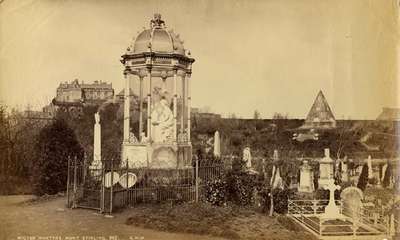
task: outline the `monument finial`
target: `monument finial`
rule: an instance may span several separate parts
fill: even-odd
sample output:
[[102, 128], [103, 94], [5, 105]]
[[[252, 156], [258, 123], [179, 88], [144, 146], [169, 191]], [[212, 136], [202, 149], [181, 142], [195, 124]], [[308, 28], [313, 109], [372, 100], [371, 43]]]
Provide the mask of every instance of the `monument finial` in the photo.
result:
[[150, 23], [151, 28], [161, 28], [165, 27], [165, 23], [161, 18], [161, 14], [157, 13], [155, 13], [153, 18]]

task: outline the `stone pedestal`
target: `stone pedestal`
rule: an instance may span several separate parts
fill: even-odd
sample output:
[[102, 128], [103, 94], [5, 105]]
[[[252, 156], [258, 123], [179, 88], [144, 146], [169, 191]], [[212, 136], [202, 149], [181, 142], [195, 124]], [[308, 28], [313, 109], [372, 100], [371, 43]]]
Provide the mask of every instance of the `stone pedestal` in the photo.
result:
[[191, 164], [192, 148], [190, 144], [185, 144], [185, 145], [173, 143], [152, 143], [154, 144], [146, 143], [123, 143], [122, 148], [122, 166], [126, 166], [126, 160], [128, 160], [128, 166], [131, 168], [139, 168], [146, 167], [144, 168], [165, 169], [171, 169], [184, 168], [192, 165]]
[[303, 164], [301, 168], [300, 175], [300, 182], [298, 190], [300, 192], [307, 192], [309, 193], [314, 191], [313, 176], [312, 167], [308, 165], [308, 161], [303, 161]]

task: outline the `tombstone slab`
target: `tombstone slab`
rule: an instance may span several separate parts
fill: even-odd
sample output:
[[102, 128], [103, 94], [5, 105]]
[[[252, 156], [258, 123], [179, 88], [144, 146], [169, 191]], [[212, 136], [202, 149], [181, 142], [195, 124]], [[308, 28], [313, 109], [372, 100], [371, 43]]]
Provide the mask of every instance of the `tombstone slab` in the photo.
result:
[[308, 163], [308, 161], [304, 160], [301, 168], [300, 175], [300, 182], [298, 190], [300, 192], [305, 192], [309, 193], [314, 191], [313, 175], [312, 168]]

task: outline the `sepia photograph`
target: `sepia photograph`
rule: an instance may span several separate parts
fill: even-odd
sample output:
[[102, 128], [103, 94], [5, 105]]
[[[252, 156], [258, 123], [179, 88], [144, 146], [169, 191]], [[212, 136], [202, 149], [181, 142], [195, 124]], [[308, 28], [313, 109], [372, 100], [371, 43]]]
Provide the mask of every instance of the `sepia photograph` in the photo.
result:
[[0, 0], [0, 240], [304, 240], [400, 240], [400, 0]]

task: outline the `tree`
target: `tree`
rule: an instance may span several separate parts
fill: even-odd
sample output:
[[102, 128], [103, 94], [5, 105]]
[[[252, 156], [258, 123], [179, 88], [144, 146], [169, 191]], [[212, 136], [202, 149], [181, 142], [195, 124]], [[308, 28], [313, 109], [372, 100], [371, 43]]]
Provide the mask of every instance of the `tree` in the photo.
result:
[[391, 164], [388, 164], [385, 172], [384, 178], [382, 182], [383, 187], [385, 187], [385, 188], [389, 186], [390, 184], [390, 180], [392, 176], [392, 168]]
[[68, 158], [74, 159], [76, 158], [80, 162], [83, 158], [83, 149], [77, 140], [73, 130], [68, 126], [64, 119], [58, 118], [51, 124], [46, 126], [40, 131], [38, 141], [36, 145], [36, 161], [34, 165], [34, 172], [32, 177], [34, 190], [34, 194], [38, 195], [49, 194], [53, 194], [65, 190], [67, 177]]
[[254, 112], [253, 119], [260, 119], [261, 117], [261, 115], [258, 110], [255, 110]]
[[361, 189], [363, 191], [365, 190], [368, 183], [368, 167], [366, 163], [363, 166], [361, 173], [358, 180], [357, 187]]
[[288, 115], [287, 113], [285, 114], [275, 112], [272, 118], [275, 120], [280, 119], [288, 119]]

